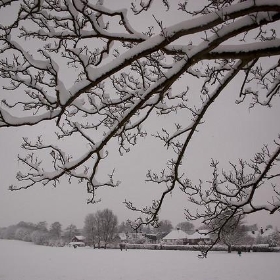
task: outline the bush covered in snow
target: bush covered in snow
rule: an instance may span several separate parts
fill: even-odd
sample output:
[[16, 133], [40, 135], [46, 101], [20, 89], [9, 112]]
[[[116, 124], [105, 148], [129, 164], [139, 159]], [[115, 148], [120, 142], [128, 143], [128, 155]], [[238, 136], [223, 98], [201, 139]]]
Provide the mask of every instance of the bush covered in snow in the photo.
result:
[[[127, 249], [136, 249], [157, 250], [168, 250], [189, 251], [201, 251], [205, 250], [210, 247], [206, 245], [178, 245], [156, 244], [127, 244]], [[253, 245], [255, 246], [247, 245], [238, 245], [232, 246], [232, 251], [251, 252], [280, 252], [280, 247], [270, 247], [269, 244], [261, 244], [257, 245]], [[227, 251], [227, 248], [228, 249], [226, 245], [216, 245], [210, 250], [213, 251]], [[111, 244], [106, 247], [112, 249], [120, 249], [119, 244]]]

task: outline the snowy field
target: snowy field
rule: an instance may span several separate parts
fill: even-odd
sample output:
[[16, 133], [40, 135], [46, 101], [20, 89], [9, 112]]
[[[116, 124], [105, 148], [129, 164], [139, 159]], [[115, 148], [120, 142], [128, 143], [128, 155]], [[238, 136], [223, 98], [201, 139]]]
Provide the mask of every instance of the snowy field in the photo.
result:
[[128, 251], [81, 248], [74, 249], [65, 247], [61, 248], [38, 246], [31, 243], [16, 241], [0, 240], [0, 280], [7, 280], [121, 280], [178, 280], [182, 279], [187, 280], [280, 280], [280, 253], [243, 253], [240, 258], [236, 252], [229, 254], [225, 252], [210, 252], [206, 260], [197, 258], [197, 252], [177, 251], [128, 250]]

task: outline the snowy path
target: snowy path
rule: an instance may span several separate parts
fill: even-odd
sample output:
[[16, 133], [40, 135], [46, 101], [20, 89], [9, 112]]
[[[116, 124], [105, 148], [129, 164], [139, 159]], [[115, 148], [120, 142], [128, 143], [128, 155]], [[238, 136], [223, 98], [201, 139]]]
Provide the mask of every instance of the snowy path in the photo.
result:
[[132, 250], [125, 251], [104, 249], [96, 250], [88, 248], [57, 248], [38, 246], [31, 243], [27, 243], [16, 241], [0, 240], [0, 280], [93, 280], [167, 280], [229, 280], [280, 280], [280, 253], [244, 253], [240, 258], [234, 251], [231, 255], [225, 252], [214, 252], [210, 253], [207, 259], [197, 259], [197, 252], [179, 251], [166, 251]]

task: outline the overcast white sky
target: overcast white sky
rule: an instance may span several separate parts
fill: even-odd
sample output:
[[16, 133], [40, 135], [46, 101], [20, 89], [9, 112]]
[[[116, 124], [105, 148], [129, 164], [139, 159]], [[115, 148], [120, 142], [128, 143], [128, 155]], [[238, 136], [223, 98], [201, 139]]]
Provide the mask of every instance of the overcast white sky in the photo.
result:
[[[17, 157], [22, 137], [35, 135], [42, 132], [47, 132], [50, 128], [50, 124], [46, 123], [34, 128], [23, 127], [19, 128], [1, 128], [0, 133], [0, 227], [11, 225], [23, 221], [37, 222], [44, 221], [51, 223], [57, 221], [61, 222], [65, 227], [71, 223], [76, 224], [79, 228], [83, 227], [84, 218], [89, 213], [106, 208], [111, 208], [121, 221], [138, 216], [127, 209], [123, 203], [124, 199], [134, 201], [136, 206], [146, 205], [160, 193], [159, 187], [144, 182], [147, 170], [151, 168], [159, 170], [163, 167], [165, 156], [157, 140], [149, 137], [140, 141], [138, 146], [133, 148], [131, 152], [122, 157], [117, 154], [117, 147], [111, 146], [110, 162], [106, 161], [103, 174], [107, 174], [112, 168], [116, 167], [116, 178], [123, 182], [117, 189], [107, 189], [100, 192], [101, 203], [94, 205], [87, 205], [86, 201], [88, 197], [84, 186], [76, 184], [69, 185], [66, 179], [56, 188], [50, 186], [42, 187], [38, 186], [30, 189], [16, 192], [8, 192], [8, 185], [15, 183], [15, 176], [18, 169]], [[277, 138], [279, 131], [280, 103], [279, 99], [272, 109], [260, 108], [249, 110], [247, 104], [236, 105], [235, 101], [238, 96], [238, 82], [241, 77], [237, 77], [233, 83], [228, 87], [226, 93], [215, 103], [206, 116], [205, 124], [201, 125], [190, 148], [186, 169], [192, 182], [197, 183], [199, 178], [206, 180], [210, 178], [211, 172], [209, 165], [212, 158], [216, 159], [226, 166], [229, 160], [236, 162], [241, 157], [248, 159], [265, 144], [271, 145], [273, 140]], [[174, 226], [184, 220], [184, 208], [194, 208], [179, 190], [175, 190], [166, 202], [161, 213], [161, 219], [170, 219]], [[261, 226], [272, 224], [280, 229], [280, 212], [273, 215], [269, 215], [265, 213], [259, 213], [248, 218], [248, 223], [257, 223]], [[184, 116], [172, 116], [161, 120], [155, 116], [149, 123], [149, 130], [160, 130], [162, 123], [166, 126], [172, 126], [175, 118], [184, 118]], [[261, 199], [265, 200], [270, 198], [271, 194], [265, 193]], [[188, 81], [183, 81], [176, 86], [183, 88]], [[74, 143], [73, 149], [79, 149], [78, 143]], [[168, 16], [171, 22], [177, 17]], [[0, 79], [0, 86], [5, 82]], [[0, 91], [0, 97], [4, 93]]]

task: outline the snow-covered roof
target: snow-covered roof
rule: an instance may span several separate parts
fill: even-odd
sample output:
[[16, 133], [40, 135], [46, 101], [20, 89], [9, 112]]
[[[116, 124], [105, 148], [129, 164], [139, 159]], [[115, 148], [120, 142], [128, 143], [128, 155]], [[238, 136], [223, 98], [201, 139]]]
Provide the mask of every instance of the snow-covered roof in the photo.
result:
[[172, 231], [164, 237], [163, 236], [163, 240], [174, 240], [187, 239], [188, 237], [187, 233], [186, 233], [183, 231], [179, 229], [177, 229]]
[[85, 240], [85, 237], [81, 235], [78, 235], [73, 237], [76, 238], [76, 239], [81, 241]]

